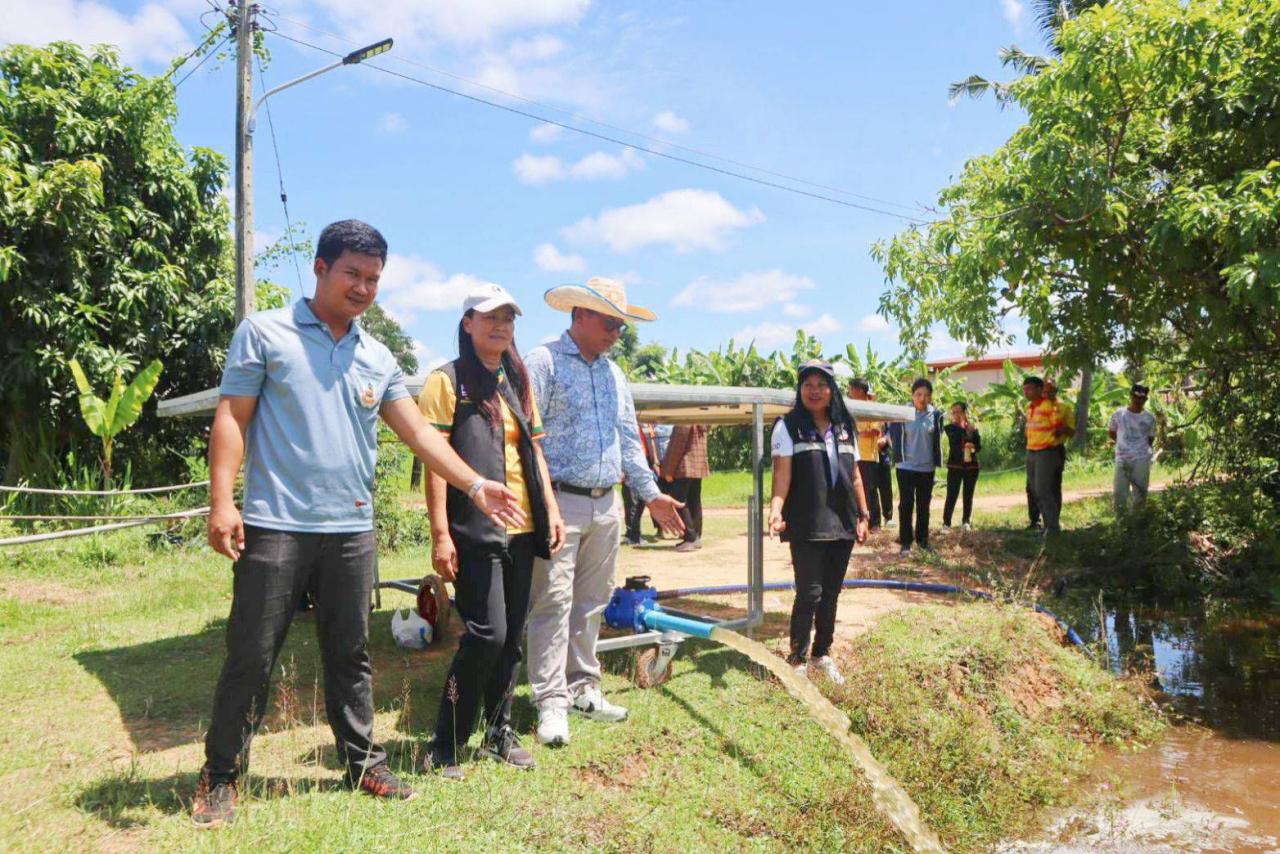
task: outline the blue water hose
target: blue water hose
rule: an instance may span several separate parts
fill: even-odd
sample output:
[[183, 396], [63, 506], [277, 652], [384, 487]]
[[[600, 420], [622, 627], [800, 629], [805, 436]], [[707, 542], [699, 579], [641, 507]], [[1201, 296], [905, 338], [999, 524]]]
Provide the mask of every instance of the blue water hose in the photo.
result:
[[[849, 588], [882, 589], [941, 594], [962, 594], [989, 601], [994, 601], [994, 596], [987, 592], [949, 584], [888, 579], [847, 579], [842, 586]], [[749, 585], [723, 585], [658, 591], [656, 598], [660, 600], [686, 597], [696, 595], [723, 595], [749, 592]], [[1063, 631], [1067, 639], [1074, 645], [1092, 656], [1087, 644], [1071, 626], [1055, 614], [1038, 604], [1031, 606], [1037, 612], [1050, 617]], [[788, 590], [794, 588], [793, 582], [772, 582], [763, 585], [762, 589], [768, 591]], [[695, 634], [683, 629], [675, 629], [690, 634]]]

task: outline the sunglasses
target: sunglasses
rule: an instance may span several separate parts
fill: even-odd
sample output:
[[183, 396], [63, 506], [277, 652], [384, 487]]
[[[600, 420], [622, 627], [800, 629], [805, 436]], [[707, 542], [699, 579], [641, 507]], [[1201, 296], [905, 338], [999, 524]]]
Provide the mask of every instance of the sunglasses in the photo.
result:
[[626, 322], [619, 319], [614, 318], [598, 313], [596, 313], [607, 331], [611, 333], [620, 331], [626, 327]]

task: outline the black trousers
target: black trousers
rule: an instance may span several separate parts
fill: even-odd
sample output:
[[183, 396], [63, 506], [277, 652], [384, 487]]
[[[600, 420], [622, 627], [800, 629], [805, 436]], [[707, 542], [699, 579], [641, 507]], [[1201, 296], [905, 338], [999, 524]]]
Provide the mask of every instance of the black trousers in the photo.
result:
[[879, 477], [877, 483], [879, 495], [879, 502], [883, 521], [887, 522], [892, 519], [894, 502], [893, 491], [893, 468], [891, 462], [881, 461], [879, 465]]
[[902, 546], [909, 547], [913, 540], [925, 548], [928, 544], [928, 537], [930, 505], [935, 478], [935, 472], [915, 472], [898, 467], [897, 476], [899, 491], [899, 541]]
[[622, 487], [622, 497], [624, 514], [625, 538], [630, 541], [635, 542], [641, 540], [641, 525], [645, 509], [645, 505], [640, 499], [637, 492], [624, 483]]
[[870, 461], [860, 460], [857, 464], [868, 506], [869, 520], [869, 526], [873, 531], [881, 526], [881, 513], [879, 480], [881, 472], [881, 467], [879, 461]]
[[795, 597], [790, 620], [790, 654], [787, 660], [793, 664], [805, 661], [810, 649], [810, 633], [813, 633], [812, 654], [815, 658], [827, 656], [833, 642], [838, 600], [846, 574], [853, 545], [852, 540], [800, 541], [789, 543], [795, 578]]
[[971, 521], [974, 493], [980, 470], [976, 468], [948, 468], [943, 520], [945, 526], [952, 525], [953, 513], [957, 499], [963, 490], [963, 509], [962, 522], [966, 524]]
[[376, 551], [373, 532], [327, 534], [288, 532], [245, 526], [245, 548], [233, 568], [233, 596], [226, 637], [227, 652], [215, 693], [212, 717], [206, 738], [205, 772], [215, 781], [233, 780], [248, 767], [250, 743], [266, 712], [270, 677], [303, 592], [310, 589], [315, 602], [315, 619], [323, 667], [326, 713], [335, 738], [339, 758], [354, 776], [387, 760], [384, 750], [372, 740], [373, 708], [371, 668], [367, 651], [368, 626]]
[[702, 482], [700, 478], [676, 478], [667, 485], [667, 493], [687, 506], [678, 511], [686, 529], [684, 542], [697, 542], [701, 539], [703, 524], [703, 510], [701, 498], [701, 488]]
[[534, 534], [512, 535], [504, 552], [486, 552], [460, 547], [458, 574], [454, 584], [456, 610], [466, 625], [443, 688], [433, 747], [436, 760], [452, 761], [473, 732], [482, 700], [487, 730], [510, 725], [512, 701], [522, 652], [521, 642], [529, 604], [534, 558]]

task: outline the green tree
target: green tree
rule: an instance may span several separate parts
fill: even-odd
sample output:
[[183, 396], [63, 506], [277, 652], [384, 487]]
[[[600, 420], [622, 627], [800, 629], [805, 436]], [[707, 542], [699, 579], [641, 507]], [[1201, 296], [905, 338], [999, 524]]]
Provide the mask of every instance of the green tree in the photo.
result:
[[[5, 331], [0, 347], [0, 442], [5, 480], [48, 478], [71, 450], [86, 458], [93, 439], [78, 416], [69, 360], [78, 359], [91, 383], [109, 383], [118, 372], [131, 373], [155, 358], [167, 365], [162, 397], [216, 386], [232, 321], [229, 208], [223, 194], [226, 160], [211, 149], [184, 150], [172, 133], [177, 111], [170, 77], [147, 78], [120, 64], [112, 48], [53, 43], [45, 49], [15, 44], [0, 50], [0, 321]], [[115, 452], [149, 477], [183, 470], [178, 454], [194, 451], [207, 424], [185, 419], [159, 421], [149, 409], [137, 429], [121, 437]]]
[[1115, 0], [1064, 23], [1056, 42], [1061, 54], [1038, 72], [1009, 84], [1009, 97], [1028, 114], [1026, 123], [997, 152], [970, 160], [956, 183], [941, 192], [946, 217], [873, 248], [889, 279], [880, 312], [898, 322], [904, 345], [921, 351], [934, 324], [943, 324], [956, 339], [979, 351], [1006, 340], [999, 320], [1014, 310], [1026, 320], [1030, 340], [1048, 346], [1068, 371], [1119, 358], [1139, 367], [1154, 359], [1203, 379], [1201, 417], [1212, 424], [1219, 461], [1239, 471], [1275, 477], [1280, 439], [1280, 47], [1280, 2], [1269, 0]]
[[375, 303], [360, 318], [360, 325], [376, 339], [390, 350], [404, 374], [413, 375], [417, 373], [419, 368], [418, 360], [413, 351], [413, 339], [402, 328], [397, 321], [384, 311], [379, 304]]

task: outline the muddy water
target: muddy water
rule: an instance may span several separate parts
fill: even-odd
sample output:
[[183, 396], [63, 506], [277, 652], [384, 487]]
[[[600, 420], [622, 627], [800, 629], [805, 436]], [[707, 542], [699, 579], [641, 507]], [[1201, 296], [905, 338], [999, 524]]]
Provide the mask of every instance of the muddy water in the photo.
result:
[[1175, 713], [1189, 720], [1172, 727], [1146, 751], [1106, 756], [1086, 786], [1091, 790], [1084, 806], [1054, 816], [1039, 839], [1005, 846], [1009, 851], [1280, 851], [1280, 610], [1211, 601], [1195, 611], [1123, 605], [1066, 608], [1085, 637], [1106, 638], [1108, 663], [1119, 673], [1134, 667], [1148, 673]]
[[798, 674], [784, 661], [758, 642], [726, 629], [717, 628], [711, 631], [711, 639], [737, 650], [775, 675], [791, 695], [804, 704], [818, 723], [846, 747], [871, 784], [874, 803], [918, 852], [941, 852], [945, 850], [936, 836], [923, 822], [916, 804], [882, 764], [873, 756], [865, 741], [850, 731], [851, 720], [836, 707], [806, 678]]

